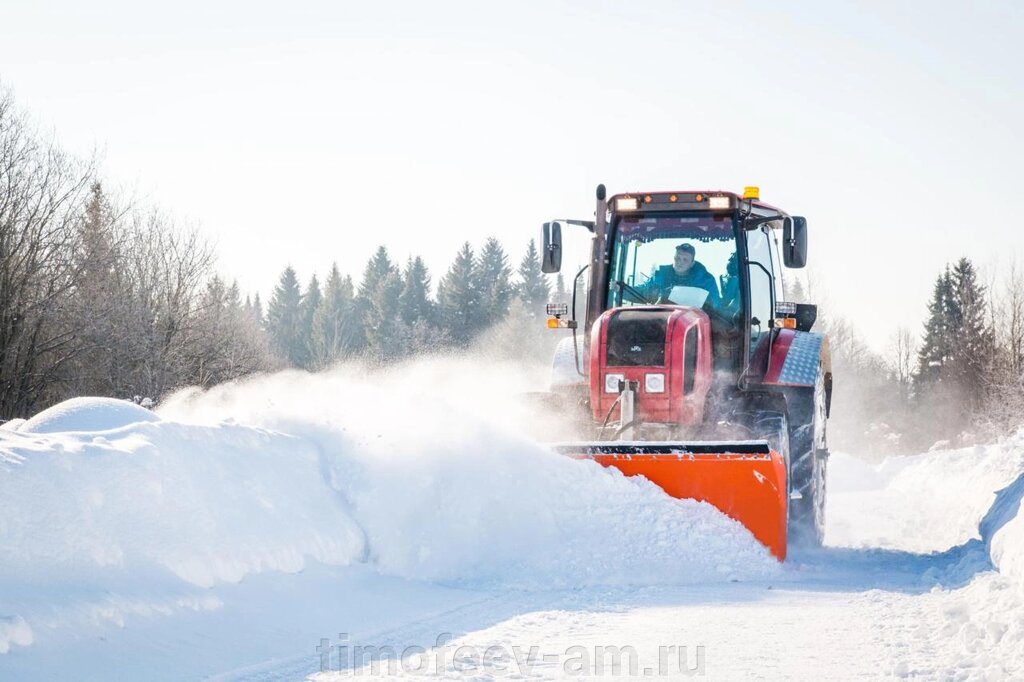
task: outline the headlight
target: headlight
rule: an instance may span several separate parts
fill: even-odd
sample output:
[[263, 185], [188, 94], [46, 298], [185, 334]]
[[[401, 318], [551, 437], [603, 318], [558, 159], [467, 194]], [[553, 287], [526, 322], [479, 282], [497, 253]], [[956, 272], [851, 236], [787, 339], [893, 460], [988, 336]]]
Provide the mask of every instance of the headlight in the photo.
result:
[[604, 384], [605, 388], [605, 392], [615, 394], [619, 393], [619, 386], [620, 382], [624, 381], [624, 374], [606, 374]]
[[665, 375], [662, 373], [649, 373], [645, 375], [645, 392], [650, 393], [663, 393], [665, 390]]

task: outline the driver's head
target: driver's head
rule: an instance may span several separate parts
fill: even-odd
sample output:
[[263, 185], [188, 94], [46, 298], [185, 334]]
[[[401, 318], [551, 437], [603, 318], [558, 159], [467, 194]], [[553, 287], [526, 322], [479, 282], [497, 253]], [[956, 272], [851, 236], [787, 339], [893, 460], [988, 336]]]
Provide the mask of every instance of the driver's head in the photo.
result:
[[673, 267], [677, 275], [685, 275], [693, 265], [695, 254], [695, 249], [690, 243], [684, 243], [677, 246], [674, 258]]

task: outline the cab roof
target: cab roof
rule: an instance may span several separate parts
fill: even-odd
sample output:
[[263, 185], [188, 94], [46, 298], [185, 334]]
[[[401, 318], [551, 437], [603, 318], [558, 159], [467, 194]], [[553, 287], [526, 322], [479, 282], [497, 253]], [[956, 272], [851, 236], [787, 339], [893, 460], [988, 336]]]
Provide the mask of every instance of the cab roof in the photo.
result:
[[[616, 194], [608, 199], [609, 208], [617, 213], [680, 210], [734, 211], [739, 208], [749, 207], [752, 212], [765, 216], [774, 214], [784, 218], [789, 215], [779, 208], [758, 199], [745, 198], [737, 193], [719, 190], [682, 191], [632, 192]], [[636, 208], [628, 208], [629, 200], [636, 200]], [[626, 202], [620, 204], [620, 199]]]

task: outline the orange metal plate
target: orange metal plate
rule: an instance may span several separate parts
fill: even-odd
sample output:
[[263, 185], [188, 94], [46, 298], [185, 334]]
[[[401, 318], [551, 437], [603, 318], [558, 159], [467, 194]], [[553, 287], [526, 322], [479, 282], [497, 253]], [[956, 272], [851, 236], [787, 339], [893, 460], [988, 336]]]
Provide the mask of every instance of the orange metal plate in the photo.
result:
[[764, 454], [710, 453], [684, 454], [611, 454], [606, 451], [615, 444], [605, 443], [601, 453], [571, 452], [571, 446], [561, 446], [559, 450], [574, 457], [592, 459], [605, 466], [618, 468], [626, 476], [640, 475], [664, 489], [670, 496], [708, 502], [743, 525], [781, 561], [785, 559], [787, 551], [787, 508], [788, 500], [784, 457], [775, 451]]

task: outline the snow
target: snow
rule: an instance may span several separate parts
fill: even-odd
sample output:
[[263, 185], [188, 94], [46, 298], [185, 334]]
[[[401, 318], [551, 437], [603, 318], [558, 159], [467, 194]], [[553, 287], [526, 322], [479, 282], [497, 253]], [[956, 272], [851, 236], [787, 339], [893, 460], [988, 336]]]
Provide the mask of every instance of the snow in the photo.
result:
[[841, 546], [899, 549], [921, 552], [938, 552], [974, 540], [983, 542], [995, 567], [1004, 575], [1016, 579], [1024, 589], [1024, 515], [1019, 514], [1024, 490], [1024, 430], [1000, 444], [947, 451], [930, 451], [925, 455], [891, 458], [875, 466], [842, 454], [834, 455], [830, 464], [830, 510], [841, 514], [841, 520], [830, 519], [829, 542]]
[[[453, 387], [425, 396], [409, 390], [410, 372], [368, 376], [361, 369], [329, 375], [281, 374], [200, 394], [191, 392], [170, 400], [159, 416], [120, 400], [75, 399], [37, 415], [16, 432], [0, 432], [0, 617], [6, 618], [5, 647], [52, 647], [70, 632], [95, 633], [158, 619], [223, 609], [222, 588], [264, 574], [297, 574], [315, 566], [342, 567], [364, 564], [375, 574], [470, 589], [576, 589], [590, 586], [675, 584], [767, 578], [782, 569], [743, 527], [703, 503], [671, 499], [647, 481], [554, 454], [504, 425], [473, 414], [480, 405]], [[418, 386], [443, 384], [453, 367], [411, 368]]]
[[18, 426], [16, 430], [26, 433], [89, 432], [107, 431], [137, 423], [158, 421], [159, 419], [154, 413], [129, 401], [109, 398], [81, 397], [68, 400], [41, 412]]
[[[370, 376], [350, 368], [326, 375], [281, 374], [216, 389], [204, 395], [185, 394], [169, 399], [160, 413], [166, 418], [202, 422], [232, 418], [302, 436], [324, 452], [324, 474], [329, 486], [345, 500], [355, 521], [367, 534], [369, 559], [384, 573], [447, 583], [533, 587], [664, 583], [770, 576], [779, 567], [743, 528], [707, 505], [671, 499], [654, 485], [596, 465], [560, 457], [520, 435], [525, 415], [516, 413], [514, 394], [531, 386], [508, 367], [489, 372], [487, 383], [475, 381], [465, 362], [439, 360], [403, 366]], [[506, 405], [487, 396], [491, 393], [511, 397]], [[618, 545], [615, 552], [603, 551], [610, 538]]]
[[830, 542], [841, 546], [895, 548], [918, 552], [942, 551], [972, 538], [981, 538], [979, 526], [996, 500], [996, 492], [1012, 482], [1024, 469], [1024, 433], [1000, 445], [931, 452], [921, 455], [890, 458], [875, 466], [841, 453], [834, 454], [829, 463], [831, 508], [843, 514], [844, 521], [832, 520], [828, 529]]
[[1020, 514], [1024, 492], [1024, 470], [1016, 478], [997, 493], [994, 504], [981, 523], [980, 530], [989, 549], [992, 562], [1002, 574], [1015, 580], [1020, 590], [1024, 591], [1024, 514]]
[[[535, 646], [558, 662], [533, 666], [525, 677], [564, 677], [561, 656], [572, 646], [629, 645], [655, 664], [661, 644], [704, 648], [711, 678], [871, 679], [888, 676], [934, 679], [998, 679], [1024, 676], [1024, 519], [1024, 432], [1001, 444], [896, 458], [874, 465], [838, 452], [830, 460], [827, 547], [819, 551], [795, 550], [781, 566], [742, 528], [705, 504], [671, 499], [653, 485], [591, 463], [556, 456], [524, 434], [547, 426], [521, 407], [516, 395], [544, 384], [548, 373], [463, 358], [417, 362], [383, 371], [351, 366], [316, 375], [287, 372], [171, 397], [154, 413], [122, 400], [78, 399], [43, 412], [19, 427], [0, 431], [0, 679], [63, 679], [72, 665], [76, 679], [106, 679], [112, 667], [135, 679], [303, 679], [319, 670], [317, 645], [326, 637], [337, 653], [340, 631], [354, 644], [422, 646], [436, 653]], [[491, 676], [495, 669], [455, 662], [451, 655], [429, 674], [457, 678]], [[432, 646], [444, 632], [452, 633], [451, 649]], [[350, 670], [315, 675], [322, 682], [352, 674]]]

